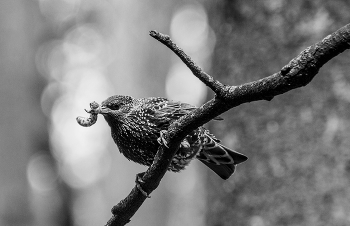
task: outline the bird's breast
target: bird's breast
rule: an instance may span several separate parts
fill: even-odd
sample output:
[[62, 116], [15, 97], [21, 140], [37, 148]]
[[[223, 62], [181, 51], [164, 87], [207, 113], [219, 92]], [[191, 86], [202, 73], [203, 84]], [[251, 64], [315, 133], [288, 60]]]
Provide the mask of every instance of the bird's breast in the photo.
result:
[[143, 127], [145, 126], [140, 126], [131, 124], [123, 124], [112, 130], [112, 136], [120, 151], [122, 153], [129, 159], [136, 162], [148, 165], [149, 161], [153, 160], [154, 156], [155, 155], [159, 145], [157, 139], [159, 135], [156, 129], [148, 128]]

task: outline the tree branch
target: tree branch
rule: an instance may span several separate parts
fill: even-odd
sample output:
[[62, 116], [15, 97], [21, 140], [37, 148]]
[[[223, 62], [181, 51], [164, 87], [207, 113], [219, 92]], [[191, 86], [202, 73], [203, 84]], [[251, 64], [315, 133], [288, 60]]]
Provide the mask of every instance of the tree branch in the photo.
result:
[[168, 47], [170, 49], [179, 57], [192, 72], [199, 79], [216, 93], [220, 93], [221, 92], [223, 88], [223, 84], [213, 78], [213, 77], [206, 73], [194, 62], [192, 60], [187, 54], [172, 41], [168, 35], [165, 35], [160, 33], [156, 31], [150, 31], [150, 36], [151, 36]]
[[[256, 81], [236, 86], [225, 85], [215, 80], [198, 66], [167, 36], [152, 30], [150, 35], [171, 49], [189, 68], [193, 73], [199, 79], [216, 93], [216, 97], [212, 99], [194, 111], [174, 122], [169, 127], [165, 137], [169, 148], [161, 146], [156, 155], [153, 163], [145, 173], [140, 176], [142, 181], [141, 185], [143, 190], [149, 194], [157, 188], [181, 142], [188, 133], [226, 111], [241, 104], [261, 100], [272, 100], [274, 96], [282, 94], [296, 88], [304, 86], [308, 84], [318, 72], [321, 67], [331, 59], [350, 47], [350, 23], [325, 38], [321, 41], [307, 48], [285, 66], [278, 72], [272, 75]], [[127, 197], [118, 204], [112, 208], [113, 217], [108, 221], [107, 226], [125, 225], [136, 212], [146, 198], [139, 189], [135, 186]]]

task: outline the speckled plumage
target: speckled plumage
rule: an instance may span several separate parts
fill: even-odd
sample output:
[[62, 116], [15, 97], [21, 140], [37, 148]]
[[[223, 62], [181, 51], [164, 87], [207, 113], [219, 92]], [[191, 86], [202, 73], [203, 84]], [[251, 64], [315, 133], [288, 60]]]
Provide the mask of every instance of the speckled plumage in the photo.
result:
[[[116, 95], [110, 97], [102, 102], [100, 114], [101, 113], [111, 128], [111, 134], [121, 153], [128, 159], [140, 164], [150, 166], [157, 151], [160, 144], [156, 141], [160, 136], [160, 131], [167, 129], [171, 122], [196, 109], [194, 106], [184, 103], [169, 100], [165, 98], [154, 97], [135, 99], [128, 96]], [[247, 157], [235, 151], [229, 149], [220, 144], [218, 140], [203, 127], [200, 127], [193, 131], [183, 140], [168, 169], [172, 171], [177, 172], [185, 168], [193, 158], [197, 158], [225, 180], [234, 172], [236, 165], [246, 160]]]

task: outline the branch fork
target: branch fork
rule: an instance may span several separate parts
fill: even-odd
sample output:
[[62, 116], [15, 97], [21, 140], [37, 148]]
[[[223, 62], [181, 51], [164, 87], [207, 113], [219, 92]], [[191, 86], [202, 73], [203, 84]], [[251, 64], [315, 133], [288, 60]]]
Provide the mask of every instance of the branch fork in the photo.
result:
[[261, 100], [271, 100], [276, 96], [284, 93], [296, 88], [307, 85], [313, 78], [324, 64], [337, 55], [350, 48], [350, 23], [325, 38], [321, 41], [307, 48], [285, 66], [278, 72], [262, 79], [236, 86], [224, 85], [205, 72], [180, 48], [168, 36], [155, 31], [150, 31], [150, 36], [162, 43], [175, 53], [188, 67], [197, 78], [215, 92], [215, 97], [200, 107], [190, 114], [184, 116], [170, 125], [168, 131], [164, 131], [159, 139], [161, 144], [152, 164], [146, 172], [137, 175], [135, 186], [127, 197], [112, 208], [112, 218], [107, 222], [107, 226], [126, 225], [152, 191], [157, 188], [181, 142], [188, 133], [226, 111], [241, 104]]

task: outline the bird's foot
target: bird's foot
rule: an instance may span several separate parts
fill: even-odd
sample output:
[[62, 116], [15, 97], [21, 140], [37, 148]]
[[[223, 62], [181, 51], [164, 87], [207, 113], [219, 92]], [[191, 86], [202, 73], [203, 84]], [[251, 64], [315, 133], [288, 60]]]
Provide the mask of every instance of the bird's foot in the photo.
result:
[[147, 192], [142, 189], [141, 185], [145, 183], [142, 178], [145, 173], [146, 172], [141, 172], [143, 173], [139, 173], [136, 175], [136, 179], [135, 181], [137, 189], [145, 196], [148, 198], [152, 198], [151, 197]]
[[167, 131], [165, 130], [161, 130], [160, 132], [160, 136], [157, 140], [159, 144], [164, 146], [168, 148], [169, 148], [167, 144], [167, 142], [164, 136], [166, 135]]
[[190, 146], [189, 142], [185, 139], [180, 143], [180, 147], [183, 148], [187, 149], [191, 147]]

